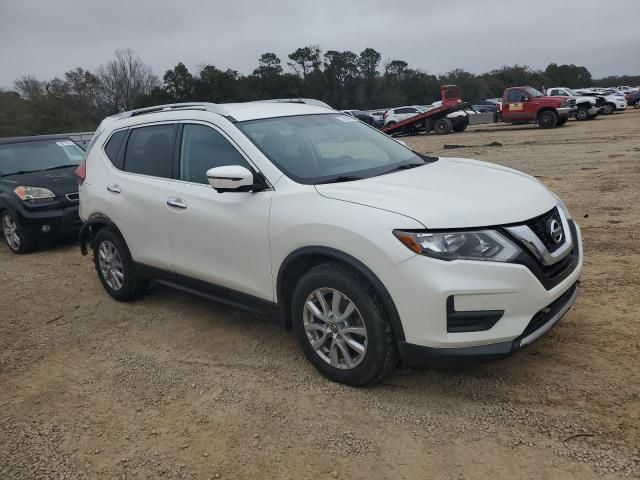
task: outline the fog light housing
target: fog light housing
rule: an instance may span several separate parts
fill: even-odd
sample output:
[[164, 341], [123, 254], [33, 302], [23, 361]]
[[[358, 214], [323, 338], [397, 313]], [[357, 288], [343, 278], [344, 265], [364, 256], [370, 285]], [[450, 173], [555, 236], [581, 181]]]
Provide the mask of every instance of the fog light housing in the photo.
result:
[[50, 227], [49, 225], [42, 225], [41, 230], [44, 233], [49, 233], [51, 228]]

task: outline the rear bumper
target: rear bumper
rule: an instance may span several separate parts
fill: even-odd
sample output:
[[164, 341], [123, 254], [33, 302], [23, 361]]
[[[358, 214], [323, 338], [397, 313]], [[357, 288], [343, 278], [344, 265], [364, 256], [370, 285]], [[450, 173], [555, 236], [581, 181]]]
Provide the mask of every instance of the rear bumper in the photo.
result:
[[404, 365], [415, 367], [430, 366], [451, 366], [488, 361], [498, 360], [504, 358], [528, 345], [532, 344], [553, 328], [568, 311], [574, 303], [579, 293], [578, 283], [576, 282], [556, 300], [538, 312], [530, 321], [527, 327], [521, 335], [514, 340], [482, 345], [454, 348], [435, 348], [403, 342], [399, 344], [399, 352]]

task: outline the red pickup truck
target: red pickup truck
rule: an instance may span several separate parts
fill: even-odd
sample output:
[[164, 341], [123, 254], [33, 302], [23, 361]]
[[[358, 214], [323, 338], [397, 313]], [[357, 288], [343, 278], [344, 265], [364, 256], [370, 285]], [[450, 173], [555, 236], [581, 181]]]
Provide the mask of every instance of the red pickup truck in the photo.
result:
[[499, 116], [500, 121], [513, 124], [526, 123], [537, 123], [540, 128], [553, 128], [564, 125], [572, 115], [576, 114], [576, 100], [568, 97], [556, 96], [548, 96], [530, 86], [509, 87], [504, 90]]

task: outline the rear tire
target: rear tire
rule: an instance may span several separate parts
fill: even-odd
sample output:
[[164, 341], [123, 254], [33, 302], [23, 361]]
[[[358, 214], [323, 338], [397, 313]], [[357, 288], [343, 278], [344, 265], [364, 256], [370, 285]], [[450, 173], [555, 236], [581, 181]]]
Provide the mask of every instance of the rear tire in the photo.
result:
[[292, 296], [291, 311], [294, 331], [305, 356], [319, 372], [332, 381], [353, 386], [364, 386], [378, 381], [394, 369], [398, 360], [397, 345], [384, 308], [373, 287], [352, 270], [340, 264], [328, 263], [314, 267], [299, 280]]
[[150, 283], [148, 279], [141, 278], [136, 274], [134, 264], [125, 242], [119, 234], [109, 228], [99, 230], [94, 240], [94, 265], [99, 278], [107, 293], [118, 301], [129, 301], [140, 297], [147, 291]]
[[547, 129], [555, 128], [558, 123], [558, 117], [555, 111], [548, 110], [540, 113], [538, 117], [538, 124], [540, 128]]
[[451, 133], [453, 129], [453, 124], [450, 119], [446, 118], [441, 118], [436, 120], [434, 124], [433, 128], [436, 134], [442, 135]]
[[0, 211], [0, 223], [5, 241], [10, 250], [14, 253], [19, 254], [23, 254], [29, 252], [32, 248], [32, 244], [24, 229], [15, 218], [8, 210]]
[[614, 113], [616, 109], [616, 106], [612, 103], [608, 103], [604, 106], [603, 113], [605, 115], [610, 115]]
[[453, 131], [457, 133], [459, 133], [465, 131], [468, 125], [468, 122], [466, 121], [459, 121], [461, 122], [456, 122], [453, 126]]

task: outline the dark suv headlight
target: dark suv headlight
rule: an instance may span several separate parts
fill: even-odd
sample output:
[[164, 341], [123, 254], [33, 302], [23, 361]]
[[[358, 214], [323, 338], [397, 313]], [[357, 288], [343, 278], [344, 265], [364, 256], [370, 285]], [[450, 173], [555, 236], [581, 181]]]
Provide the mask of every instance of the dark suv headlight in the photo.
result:
[[394, 230], [394, 235], [406, 246], [414, 252], [443, 260], [473, 260], [503, 262], [507, 262], [513, 259], [521, 252], [520, 248], [495, 230], [461, 231], [439, 232]]

